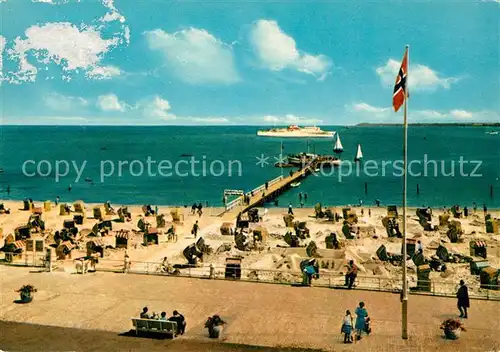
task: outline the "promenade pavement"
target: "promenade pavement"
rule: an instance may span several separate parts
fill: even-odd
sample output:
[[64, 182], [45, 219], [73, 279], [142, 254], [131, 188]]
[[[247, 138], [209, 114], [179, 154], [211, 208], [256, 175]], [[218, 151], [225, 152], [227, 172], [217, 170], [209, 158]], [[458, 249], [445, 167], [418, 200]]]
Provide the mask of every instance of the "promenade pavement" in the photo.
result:
[[[210, 343], [204, 324], [207, 317], [218, 313], [228, 322], [223, 342], [227, 343], [284, 348], [308, 348], [335, 351], [431, 351], [500, 351], [500, 301], [471, 301], [470, 317], [464, 321], [467, 330], [458, 341], [444, 340], [439, 326], [444, 319], [457, 316], [456, 300], [452, 298], [421, 296], [410, 296], [409, 311], [409, 340], [401, 340], [400, 306], [399, 295], [389, 293], [349, 290], [338, 290], [269, 284], [111, 273], [68, 274], [64, 272], [34, 273], [32, 268], [0, 267], [1, 297], [0, 310], [0, 350], [29, 350], [20, 339], [11, 322], [27, 323], [77, 329], [100, 330], [101, 332], [89, 331], [87, 340], [82, 337], [66, 347], [72, 350], [88, 350], [91, 344], [96, 351], [101, 349], [92, 336], [105, 333], [116, 338], [116, 346], [130, 344], [131, 350], [154, 349], [168, 344], [189, 350], [189, 344]], [[183, 313], [188, 323], [186, 334], [173, 341], [150, 341], [133, 337], [117, 337], [132, 328], [130, 317], [137, 316], [144, 305], [152, 312], [171, 312], [175, 309]], [[352, 345], [343, 345], [340, 333], [340, 325], [346, 309], [354, 311], [359, 301], [364, 301], [372, 319], [373, 334]], [[38, 289], [34, 302], [23, 305], [13, 303], [18, 297], [14, 291], [24, 284], [32, 284]], [[44, 350], [42, 340], [51, 343], [41, 326], [38, 350]], [[54, 336], [52, 350], [59, 348]], [[60, 330], [53, 328], [53, 334]]]

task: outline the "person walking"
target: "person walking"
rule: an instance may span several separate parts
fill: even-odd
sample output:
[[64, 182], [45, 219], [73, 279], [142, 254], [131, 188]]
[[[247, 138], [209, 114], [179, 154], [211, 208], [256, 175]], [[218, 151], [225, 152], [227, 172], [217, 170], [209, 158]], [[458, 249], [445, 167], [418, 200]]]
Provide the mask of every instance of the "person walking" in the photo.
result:
[[477, 209], [477, 203], [475, 202], [473, 202], [473, 209], [474, 215], [476, 213]]
[[360, 302], [358, 307], [357, 307], [355, 312], [356, 316], [355, 328], [356, 332], [356, 340], [360, 340], [362, 336], [363, 331], [365, 331], [366, 327], [366, 321], [368, 317], [368, 313], [365, 307], [365, 306], [364, 302]]
[[342, 331], [340, 332], [344, 334], [344, 343], [352, 343], [352, 335], [353, 323], [353, 319], [349, 310], [347, 310], [346, 313], [345, 317], [343, 319], [341, 330]]
[[460, 286], [456, 294], [458, 300], [457, 305], [460, 312], [460, 316], [458, 317], [466, 319], [468, 318], [467, 312], [467, 308], [471, 307], [470, 306], [470, 303], [467, 286], [465, 284], [464, 280], [460, 280]]
[[416, 248], [416, 252], [422, 254], [423, 254], [423, 245], [419, 239], [417, 242]]
[[357, 276], [357, 271], [358, 269], [353, 260], [350, 260], [347, 266], [347, 272], [345, 275], [345, 286], [347, 286], [349, 290], [353, 287], [355, 280]]
[[306, 192], [304, 192], [304, 202], [308, 202], [307, 201], [308, 196]]
[[302, 202], [302, 192], [299, 192], [299, 196], [298, 194], [299, 198], [299, 202]]
[[194, 236], [195, 240], [197, 237], [197, 233], [199, 229], [198, 220], [196, 220], [195, 224], [194, 224], [191, 232]]
[[483, 203], [483, 208], [484, 216], [488, 215], [487, 214], [487, 210], [488, 212], [487, 208], [486, 203]]
[[290, 201], [288, 208], [288, 214], [293, 215], [293, 207], [291, 202]]

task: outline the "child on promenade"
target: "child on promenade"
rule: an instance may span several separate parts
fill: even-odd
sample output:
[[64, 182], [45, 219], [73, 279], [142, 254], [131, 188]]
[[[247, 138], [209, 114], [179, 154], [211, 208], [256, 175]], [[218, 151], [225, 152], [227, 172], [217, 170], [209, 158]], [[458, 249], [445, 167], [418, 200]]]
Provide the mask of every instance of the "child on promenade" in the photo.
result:
[[343, 319], [341, 330], [341, 333], [345, 334], [344, 335], [344, 343], [351, 343], [353, 342], [352, 337], [353, 319], [349, 310], [346, 310], [346, 315]]

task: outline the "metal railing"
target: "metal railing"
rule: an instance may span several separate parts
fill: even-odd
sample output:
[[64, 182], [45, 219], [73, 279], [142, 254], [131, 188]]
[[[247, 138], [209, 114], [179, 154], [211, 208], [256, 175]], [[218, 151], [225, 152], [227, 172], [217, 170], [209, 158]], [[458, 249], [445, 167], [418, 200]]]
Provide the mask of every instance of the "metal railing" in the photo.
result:
[[[303, 277], [301, 271], [294, 271], [270, 269], [255, 269], [242, 267], [238, 278], [226, 277], [226, 267], [206, 265], [199, 266], [181, 265], [175, 274], [170, 274], [165, 271], [161, 262], [152, 262], [132, 261], [126, 269], [124, 260], [99, 259], [96, 269], [98, 271], [137, 274], [158, 275], [197, 278], [225, 279], [264, 283], [301, 285]], [[414, 277], [410, 277], [410, 287], [422, 287], [418, 289], [412, 289], [410, 293], [417, 294], [451, 297], [455, 297], [458, 286], [455, 282], [428, 280], [418, 280]], [[379, 277], [358, 275], [355, 284], [355, 289], [399, 293], [402, 289], [402, 280], [398, 278]], [[11, 262], [0, 256], [0, 262], [7, 265], [37, 267], [46, 267], [46, 255], [37, 253], [33, 257], [32, 253], [22, 253], [15, 256]], [[469, 296], [475, 299], [500, 300], [500, 285], [490, 285], [488, 289], [476, 282], [468, 282]], [[320, 269], [320, 276], [312, 281], [312, 286], [316, 287], [337, 288], [345, 288], [345, 278], [343, 274], [322, 273]], [[12, 253], [4, 253], [5, 258]], [[53, 263], [59, 262], [53, 259]]]
[[[225, 275], [226, 270], [225, 266], [213, 266], [211, 270], [211, 265], [196, 266], [182, 265], [177, 274], [173, 275], [163, 271], [161, 262], [132, 262], [129, 269], [124, 270], [124, 262], [105, 259], [100, 259], [96, 269], [100, 271], [125, 272], [129, 273], [186, 277], [195, 278], [232, 279]], [[240, 269], [240, 276], [238, 280], [242, 281], [294, 285], [302, 284], [302, 273], [298, 271], [244, 268]], [[410, 293], [418, 294], [451, 297], [455, 297], [458, 288], [457, 283], [431, 280], [427, 281], [414, 279], [409, 285], [415, 287]], [[400, 293], [402, 289], [402, 280], [398, 278], [379, 277], [358, 275], [355, 284], [355, 288], [364, 290]], [[469, 283], [469, 297], [477, 299], [500, 300], [500, 285], [491, 285], [489, 289], [480, 287], [479, 283]], [[345, 276], [341, 274], [322, 273], [320, 269], [320, 276], [312, 281], [312, 286], [316, 287], [337, 288], [345, 288]]]

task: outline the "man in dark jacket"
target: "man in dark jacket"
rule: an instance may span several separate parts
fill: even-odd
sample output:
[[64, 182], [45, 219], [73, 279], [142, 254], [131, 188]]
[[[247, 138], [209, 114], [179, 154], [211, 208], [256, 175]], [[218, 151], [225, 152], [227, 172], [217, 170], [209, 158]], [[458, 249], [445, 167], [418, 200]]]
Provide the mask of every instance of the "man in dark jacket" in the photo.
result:
[[173, 311], [173, 316], [168, 319], [170, 321], [175, 321], [177, 324], [177, 334], [183, 335], [185, 331], [186, 325], [185, 317], [176, 310]]
[[457, 305], [460, 312], [460, 318], [464, 318], [466, 319], [468, 318], [467, 314], [467, 310], [470, 306], [469, 296], [468, 293], [468, 289], [463, 280], [460, 280], [460, 286], [457, 292], [457, 297], [458, 301]]

